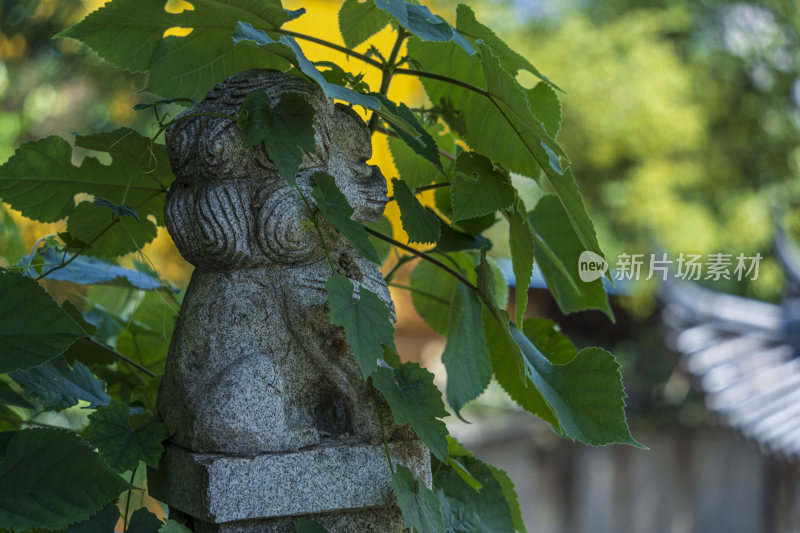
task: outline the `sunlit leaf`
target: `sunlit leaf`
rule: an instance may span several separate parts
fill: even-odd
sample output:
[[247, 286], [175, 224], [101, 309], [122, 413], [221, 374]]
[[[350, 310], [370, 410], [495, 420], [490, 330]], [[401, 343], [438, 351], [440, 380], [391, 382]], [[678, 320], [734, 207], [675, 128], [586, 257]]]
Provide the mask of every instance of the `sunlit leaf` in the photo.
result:
[[380, 9], [371, 1], [345, 0], [339, 10], [338, 17], [340, 32], [347, 47], [353, 49], [368, 39], [386, 26], [392, 18], [390, 14]]
[[440, 220], [434, 213], [422, 206], [404, 181], [394, 178], [392, 181], [394, 197], [400, 209], [400, 215], [403, 228], [409, 236], [409, 242], [424, 243], [436, 243], [441, 235]]

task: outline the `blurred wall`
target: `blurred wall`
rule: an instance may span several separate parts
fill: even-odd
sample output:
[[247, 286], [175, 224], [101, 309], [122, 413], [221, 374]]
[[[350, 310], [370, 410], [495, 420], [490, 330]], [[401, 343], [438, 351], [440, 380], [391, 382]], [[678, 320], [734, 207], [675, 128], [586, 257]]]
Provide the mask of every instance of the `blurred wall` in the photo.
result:
[[479, 421], [453, 429], [453, 433], [481, 459], [506, 470], [515, 483], [529, 533], [800, 533], [800, 469], [798, 465], [781, 462], [764, 456], [730, 431], [717, 428], [632, 428], [636, 438], [651, 448], [648, 452], [625, 446], [590, 447], [559, 439], [546, 425], [523, 415], [507, 421]]

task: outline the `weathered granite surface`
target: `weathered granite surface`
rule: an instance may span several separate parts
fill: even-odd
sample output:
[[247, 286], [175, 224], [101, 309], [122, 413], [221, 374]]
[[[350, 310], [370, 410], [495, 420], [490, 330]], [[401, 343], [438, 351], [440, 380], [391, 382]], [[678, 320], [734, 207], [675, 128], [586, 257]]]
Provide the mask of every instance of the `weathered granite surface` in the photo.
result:
[[[389, 510], [394, 504], [390, 486], [391, 476], [383, 446], [349, 442], [313, 447], [293, 452], [261, 454], [251, 457], [232, 456], [225, 454], [194, 454], [175, 446], [168, 447], [157, 471], [151, 471], [148, 477], [150, 494], [170, 502], [171, 507], [202, 521], [217, 523], [227, 523], [304, 514], [319, 514], [348, 509], [375, 508]], [[390, 443], [389, 449], [394, 462], [408, 466], [416, 476], [430, 485], [430, 462], [428, 450], [419, 440]], [[184, 487], [193, 487], [187, 492]]]
[[[178, 121], [167, 129], [167, 146], [176, 180], [170, 189], [165, 206], [165, 223], [181, 254], [196, 267], [181, 307], [158, 396], [158, 410], [171, 434], [171, 447], [157, 475], [162, 497], [169, 504], [205, 520], [235, 520], [326, 512], [333, 517], [338, 504], [352, 516], [351, 508], [387, 505], [388, 478], [376, 473], [389, 471], [377, 452], [381, 434], [375, 401], [384, 402], [363, 379], [341, 328], [331, 326], [324, 284], [332, 271], [298, 192], [281, 178], [262, 145], [245, 148], [236, 122], [207, 114]], [[252, 70], [237, 74], [218, 84], [202, 102], [182, 114], [221, 113], [235, 116], [248, 92], [264, 90], [275, 108], [283, 91], [299, 93], [314, 107], [316, 154], [305, 153], [296, 181], [313, 205], [310, 192], [315, 171], [330, 173], [354, 210], [354, 221], [376, 221], [387, 203], [385, 181], [378, 168], [365, 164], [371, 155], [370, 131], [354, 111], [327, 99], [318, 87], [297, 76], [274, 71]], [[342, 236], [319, 216], [325, 240], [338, 272], [353, 280], [356, 296], [361, 286], [370, 289], [394, 310], [388, 289], [376, 265], [358, 256]], [[208, 490], [214, 493], [213, 504], [234, 509], [248, 489], [295, 478], [301, 465], [304, 471], [331, 471], [342, 480], [335, 488], [297, 485], [262, 499], [243, 515], [221, 513], [187, 502]], [[407, 425], [395, 426], [387, 409], [383, 422], [394, 449], [420, 450], [421, 445]], [[359, 471], [371, 471], [376, 481], [371, 487], [348, 484]], [[422, 474], [429, 468], [427, 455], [411, 454], [410, 468]], [[340, 493], [326, 505], [316, 504], [319, 492]], [[212, 475], [224, 467], [226, 484]], [[211, 465], [205, 474], [197, 474], [199, 465]]]

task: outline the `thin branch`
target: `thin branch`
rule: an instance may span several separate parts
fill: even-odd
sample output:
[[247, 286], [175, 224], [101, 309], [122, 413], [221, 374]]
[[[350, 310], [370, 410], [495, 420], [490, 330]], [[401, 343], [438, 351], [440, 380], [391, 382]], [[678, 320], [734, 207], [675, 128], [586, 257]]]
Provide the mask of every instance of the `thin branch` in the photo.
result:
[[[388, 94], [389, 86], [395, 70], [396, 66], [397, 57], [404, 41], [409, 34], [402, 28], [398, 28], [398, 34], [388, 59], [382, 66], [382, 79], [379, 89], [379, 93], [385, 96]], [[373, 111], [368, 125], [370, 132], [374, 132], [378, 124], [378, 115], [377, 111]]]
[[103, 349], [118, 359], [151, 377], [155, 377], [154, 373], [142, 365], [132, 360], [126, 356], [118, 352], [112, 348], [92, 337], [88, 337], [87, 341]]
[[433, 264], [443, 270], [447, 272], [478, 295], [479, 297], [490, 310], [494, 310], [495, 306], [480, 290], [480, 289], [460, 273], [437, 259], [430, 256], [381, 233], [366, 226], [362, 225], [368, 233], [397, 247]]
[[415, 293], [428, 298], [432, 299], [441, 303], [448, 306], [452, 303], [442, 298], [422, 290], [406, 285], [394, 283], [388, 283], [389, 286]]
[[19, 420], [7, 417], [0, 416], [0, 421], [8, 422], [16, 424], [24, 424], [33, 425], [39, 427], [49, 428], [56, 429], [68, 429], [64, 427], [40, 422], [33, 420]]
[[296, 182], [295, 184], [295, 188], [305, 205], [306, 210], [310, 220], [314, 226], [319, 238], [329, 264], [334, 274], [337, 273], [334, 263], [332, 259], [317, 219], [316, 213], [312, 208], [308, 200]]
[[490, 96], [489, 92], [479, 87], [457, 79], [442, 75], [414, 69], [398, 68], [394, 70], [394, 74], [407, 75], [433, 79], [455, 85], [480, 94], [486, 97]]
[[351, 50], [342, 46], [316, 37], [301, 33], [283, 29], [273, 29], [269, 31], [286, 35], [318, 44], [340, 52], [344, 54], [358, 59], [377, 68], [382, 68], [382, 64], [379, 62], [363, 54]]
[[[72, 255], [72, 257], [58, 266], [39, 275], [34, 281], [39, 281], [48, 275], [67, 266], [80, 256], [82, 252], [86, 250], [86, 248], [82, 248]], [[120, 220], [116, 218], [99, 233], [86, 244], [90, 245], [97, 241], [107, 231], [116, 224]]]
[[403, 256], [398, 258], [397, 262], [388, 273], [384, 277], [385, 282], [388, 284], [390, 283], [396, 273], [398, 269], [408, 262], [418, 258], [415, 256]]
[[[414, 195], [430, 190], [452, 186], [450, 182], [439, 182], [441, 183], [436, 183], [428, 185], [415, 188], [412, 192]], [[387, 200], [389, 202], [395, 201], [397, 199], [393, 196], [389, 196]]]

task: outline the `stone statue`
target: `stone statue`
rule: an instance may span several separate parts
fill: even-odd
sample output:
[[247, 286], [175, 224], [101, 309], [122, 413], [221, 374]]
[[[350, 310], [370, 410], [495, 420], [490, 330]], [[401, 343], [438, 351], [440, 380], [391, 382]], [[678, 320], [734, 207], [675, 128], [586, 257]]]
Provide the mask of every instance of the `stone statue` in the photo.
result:
[[[170, 505], [170, 516], [185, 522], [196, 533], [280, 533], [294, 531], [294, 521], [300, 516], [317, 521], [333, 532], [400, 530], [402, 519], [393, 497], [386, 453], [430, 486], [430, 453], [407, 425], [395, 425], [387, 408], [382, 416], [388, 442], [384, 449], [376, 404], [386, 401], [364, 381], [341, 328], [331, 326], [324, 285], [332, 271], [299, 193], [282, 179], [262, 145], [245, 148], [236, 121], [206, 113], [236, 116], [241, 103], [250, 91], [265, 90], [274, 108], [285, 91], [298, 93], [314, 107], [315, 154], [305, 153], [295, 180], [310, 202], [315, 172], [332, 175], [360, 221], [376, 221], [387, 203], [385, 181], [378, 168], [365, 164], [371, 155], [370, 133], [364, 122], [348, 107], [329, 101], [318, 87], [297, 76], [274, 71], [251, 70], [229, 77], [167, 129], [167, 146], [176, 180], [169, 190], [165, 208], [166, 225], [180, 252], [195, 268], [175, 328], [158, 396], [158, 409], [171, 435], [158, 468], [148, 471], [149, 493]], [[391, 297], [377, 266], [362, 258], [320, 215], [321, 230], [337, 272], [353, 281], [356, 296], [362, 287], [376, 293], [395, 315]]]
[[[262, 144], [246, 149], [236, 122], [213, 116], [200, 116], [175, 123], [167, 129], [167, 146], [176, 178], [165, 205], [165, 223], [181, 254], [195, 267], [176, 326], [158, 398], [158, 408], [175, 444], [193, 451], [247, 454], [298, 449], [330, 440], [352, 439], [377, 445], [382, 439], [373, 395], [345, 341], [343, 330], [330, 324], [324, 284], [332, 271], [298, 192], [281, 178]], [[387, 202], [385, 180], [378, 168], [365, 163], [371, 156], [370, 130], [351, 108], [328, 100], [318, 87], [295, 75], [265, 70], [249, 70], [231, 77], [216, 86], [200, 104], [184, 113], [222, 113], [235, 116], [249, 91], [265, 90], [274, 108], [286, 90], [302, 95], [314, 108], [316, 154], [305, 153], [296, 181], [309, 200], [314, 172], [330, 173], [354, 210], [355, 221], [377, 221]], [[339, 273], [375, 293], [394, 311], [390, 295], [377, 266], [357, 255], [347, 241], [318, 215], [329, 251]], [[414, 438], [406, 427], [394, 427], [390, 413], [383, 417], [391, 438]]]

